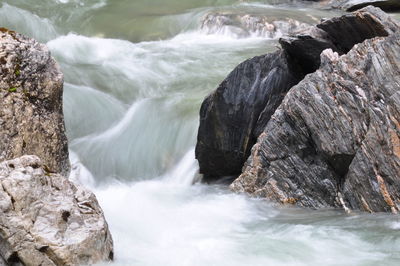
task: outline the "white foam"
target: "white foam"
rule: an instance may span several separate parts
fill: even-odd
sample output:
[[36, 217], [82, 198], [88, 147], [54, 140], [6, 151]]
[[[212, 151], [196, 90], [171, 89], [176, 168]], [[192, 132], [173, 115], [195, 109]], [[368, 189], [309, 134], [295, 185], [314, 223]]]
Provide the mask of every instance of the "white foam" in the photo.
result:
[[122, 119], [112, 127], [105, 131], [100, 134], [94, 136], [90, 136], [86, 137], [91, 139], [92, 142], [101, 141], [117, 137], [125, 132], [129, 126], [133, 123], [133, 118], [137, 111], [146, 101], [146, 99], [144, 99], [133, 104], [124, 115]]
[[400, 230], [400, 221], [396, 222], [392, 222], [390, 226], [390, 228], [394, 229], [395, 230]]
[[221, 194], [207, 194], [204, 187], [200, 186], [188, 187], [167, 183], [161, 181], [146, 181], [129, 185], [123, 184], [115, 184], [106, 188], [97, 190], [96, 194], [105, 212], [114, 238], [116, 265], [163, 265], [167, 266], [186, 265], [216, 265], [224, 261], [228, 262], [219, 265], [229, 265], [230, 262], [234, 262], [234, 255], [240, 248], [234, 238], [239, 236], [244, 229], [245, 224], [253, 219], [250, 203], [242, 196]]
[[191, 148], [185, 155], [176, 165], [173, 169], [168, 172], [163, 178], [167, 182], [173, 184], [186, 186], [190, 186], [195, 182], [196, 174], [199, 168], [197, 160], [195, 158], [195, 149]]
[[69, 176], [69, 180], [89, 188], [94, 188], [95, 184], [95, 180], [93, 176], [90, 172], [81, 162], [77, 154], [71, 150], [69, 150], [69, 155], [71, 166], [71, 171]]
[[125, 105], [115, 98], [110, 95], [90, 87], [74, 85], [66, 82], [64, 85], [64, 89], [63, 104], [67, 130], [69, 141], [72, 141], [77, 138], [101, 132], [116, 123], [123, 116], [126, 111]]
[[104, 6], [107, 4], [107, 0], [53, 0], [57, 2], [57, 3], [66, 4], [73, 3], [82, 6], [89, 6], [94, 9], [96, 9]]

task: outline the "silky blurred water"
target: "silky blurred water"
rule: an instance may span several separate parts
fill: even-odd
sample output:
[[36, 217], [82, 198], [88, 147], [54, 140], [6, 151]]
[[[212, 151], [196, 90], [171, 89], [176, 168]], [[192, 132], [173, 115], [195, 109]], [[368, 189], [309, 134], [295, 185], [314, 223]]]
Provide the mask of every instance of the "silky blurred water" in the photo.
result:
[[210, 0], [8, 0], [0, 2], [0, 25], [20, 32], [46, 43], [61, 66], [65, 76], [64, 110], [73, 168], [72, 178], [91, 188], [96, 194], [105, 212], [115, 242], [115, 265], [169, 265], [173, 266], [218, 265], [400, 265], [400, 220], [398, 216], [383, 214], [348, 214], [335, 210], [316, 211], [274, 206], [267, 202], [231, 193], [225, 186], [193, 184], [198, 179], [194, 150], [198, 124], [198, 114], [201, 102], [237, 64], [248, 58], [276, 50], [278, 34], [273, 38], [255, 34], [240, 36], [234, 27], [227, 27], [213, 35], [200, 26], [206, 14], [249, 14], [255, 16], [265, 16], [278, 20], [292, 19], [311, 25], [323, 18], [341, 14], [335, 11], [321, 11], [313, 8], [312, 4], [286, 0], [254, 1]]

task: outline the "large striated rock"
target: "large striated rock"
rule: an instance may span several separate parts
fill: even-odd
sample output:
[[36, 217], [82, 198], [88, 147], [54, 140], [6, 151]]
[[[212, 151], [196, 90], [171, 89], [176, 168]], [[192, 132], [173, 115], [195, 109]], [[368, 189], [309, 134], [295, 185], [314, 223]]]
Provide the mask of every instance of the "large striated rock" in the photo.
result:
[[375, 6], [380, 8], [385, 11], [399, 11], [400, 9], [400, 1], [396, 0], [331, 0], [327, 2], [323, 2], [323, 5], [328, 6], [335, 8], [339, 8], [348, 11], [354, 11], [365, 7], [369, 5]]
[[288, 93], [259, 138], [245, 167], [243, 173], [230, 187], [235, 191], [243, 191], [281, 203], [288, 203], [315, 208], [332, 206], [373, 212], [386, 211], [397, 212], [400, 207], [400, 56], [400, 36], [398, 32], [390, 36], [371, 39], [355, 46], [348, 54], [341, 56], [329, 49], [324, 51], [321, 56], [322, 64], [321, 68], [308, 76]]
[[34, 154], [39, 156], [51, 171], [60, 172], [67, 176], [70, 168], [68, 158], [68, 148], [65, 133], [62, 109], [63, 76], [58, 65], [51, 56], [46, 46], [12, 31], [0, 27], [0, 149], [0, 161], [17, 157], [26, 154]]
[[49, 173], [37, 156], [23, 156], [16, 159], [0, 163], [0, 255], [9, 265], [83, 265], [92, 264], [102, 260], [109, 260], [113, 258], [113, 245], [110, 233], [102, 211], [94, 194], [83, 188], [73, 184], [66, 178], [58, 174]]
[[258, 136], [262, 133], [270, 118], [282, 101], [289, 89], [303, 79], [306, 74], [314, 72], [320, 65], [320, 53], [329, 47], [340, 54], [347, 53], [355, 44], [376, 36], [387, 36], [395, 31], [398, 26], [389, 16], [377, 8], [368, 7], [359, 11], [337, 18], [325, 21], [318, 25], [291, 37], [285, 37], [280, 40], [283, 50], [275, 53], [254, 58], [241, 63], [221, 84], [216, 90], [206, 98], [202, 105], [200, 113], [200, 124], [196, 149], [196, 157], [199, 161], [200, 171], [204, 176], [205, 181], [217, 180], [227, 176], [237, 176], [241, 173], [243, 164], [250, 154], [250, 149], [255, 143]]

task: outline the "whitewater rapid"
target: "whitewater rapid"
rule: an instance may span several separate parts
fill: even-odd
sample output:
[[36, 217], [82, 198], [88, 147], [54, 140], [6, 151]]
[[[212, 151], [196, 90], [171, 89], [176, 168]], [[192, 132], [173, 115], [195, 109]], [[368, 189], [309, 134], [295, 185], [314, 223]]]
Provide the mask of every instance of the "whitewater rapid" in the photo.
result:
[[199, 109], [202, 101], [226, 76], [239, 63], [247, 58], [277, 50], [278, 33], [272, 39], [256, 32], [243, 38], [233, 26], [214, 29], [201, 28], [202, 20], [206, 14], [267, 14], [281, 20], [290, 18], [307, 23], [338, 14], [330, 11], [320, 11], [304, 4], [297, 4], [284, 0], [255, 1], [215, 0], [28, 0], [5, 0], [0, 5], [0, 24], [45, 42], [61, 67], [65, 77], [64, 92], [64, 110], [72, 167], [71, 179], [88, 187], [94, 191], [105, 213], [115, 243], [115, 260], [112, 265], [190, 266], [301, 265], [398, 265], [400, 260], [400, 221], [398, 216], [383, 214], [348, 214], [335, 210], [316, 211], [274, 206], [265, 201], [231, 193], [226, 186], [199, 184], [198, 164], [194, 157]]

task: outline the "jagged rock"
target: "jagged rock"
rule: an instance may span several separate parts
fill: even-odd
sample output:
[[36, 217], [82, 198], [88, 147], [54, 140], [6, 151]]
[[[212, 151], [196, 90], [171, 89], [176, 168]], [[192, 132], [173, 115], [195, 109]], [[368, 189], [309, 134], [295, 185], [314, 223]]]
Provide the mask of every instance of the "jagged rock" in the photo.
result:
[[390, 16], [378, 8], [376, 8], [369, 6], [358, 11], [339, 17], [327, 20], [316, 26], [325, 31], [329, 36], [332, 41], [341, 52], [346, 53], [356, 44], [368, 39], [379, 36], [387, 36], [398, 30], [399, 25]]
[[288, 203], [300, 206], [316, 208], [323, 207], [342, 207], [347, 210], [354, 209], [374, 212], [387, 211], [398, 212], [400, 205], [400, 69], [400, 36], [398, 32], [390, 36], [371, 39], [357, 45], [347, 54], [340, 57], [331, 50], [326, 50], [321, 54], [322, 67], [314, 73], [309, 75], [289, 92], [271, 119], [252, 150], [252, 154], [246, 164], [243, 173], [230, 187], [235, 191], [243, 191], [281, 203]]
[[378, 8], [368, 7], [359, 11], [337, 18], [325, 21], [318, 25], [289, 38], [282, 38], [280, 42], [284, 50], [271, 54], [253, 58], [240, 64], [203, 103], [200, 112], [200, 124], [196, 149], [196, 157], [199, 161], [200, 171], [204, 176], [205, 181], [217, 180], [227, 176], [237, 176], [241, 173], [243, 164], [250, 154], [250, 149], [255, 143], [258, 136], [262, 133], [270, 118], [283, 99], [289, 89], [303, 79], [305, 75], [315, 71], [320, 65], [320, 53], [328, 47], [341, 54], [347, 53], [353, 45], [375, 36], [387, 36], [395, 31], [398, 24]]
[[102, 211], [94, 194], [83, 188], [70, 182], [67, 178], [58, 174], [49, 173], [36, 156], [24, 156], [0, 163], [0, 256], [8, 263], [14, 265], [83, 265], [92, 264], [104, 260], [110, 260], [113, 256], [113, 245], [110, 233]]
[[300, 22], [296, 20], [288, 18], [289, 19], [282, 20], [271, 18], [264, 15], [241, 14], [229, 13], [209, 13], [202, 18], [201, 29], [207, 34], [224, 34], [233, 35], [239, 38], [243, 38], [251, 36], [257, 36], [271, 38], [278, 38], [283, 35], [292, 34], [298, 31], [303, 30], [309, 27], [309, 24]]
[[320, 55], [323, 50], [330, 48], [341, 55], [347, 53], [354, 45], [367, 39], [379, 36], [387, 36], [397, 30], [398, 24], [385, 13], [379, 9], [371, 7], [366, 8], [350, 14], [324, 21], [316, 26], [308, 28], [308, 29], [298, 33], [294, 36], [288, 36], [280, 39], [280, 43], [284, 50], [288, 52], [292, 57], [297, 59], [305, 73], [310, 73], [315, 71], [320, 66]]
[[380, 8], [385, 11], [399, 11], [400, 9], [400, 1], [396, 0], [333, 0], [323, 3], [323, 5], [330, 6], [330, 7], [342, 9], [350, 12], [353, 11], [363, 8], [369, 5], [375, 6]]
[[68, 152], [67, 139], [65, 135], [64, 122], [62, 108], [63, 76], [58, 65], [52, 57], [46, 46], [17, 33], [0, 28], [0, 151], [0, 161], [17, 157], [27, 154], [34, 154], [39, 156], [51, 171], [60, 172], [67, 176], [70, 168], [68, 158]]

